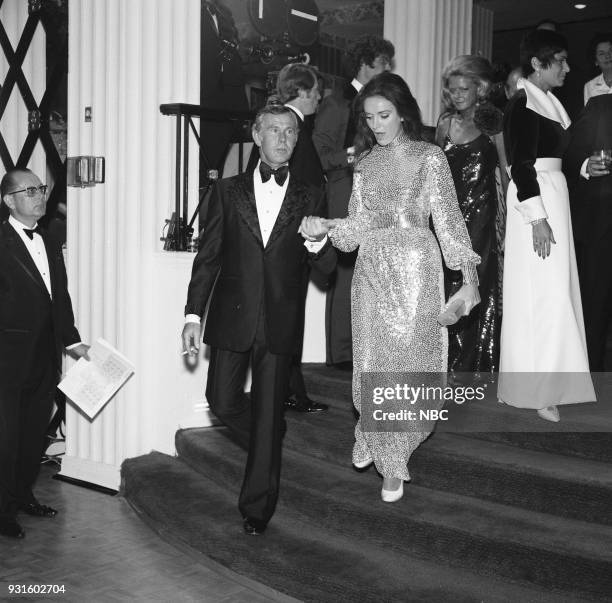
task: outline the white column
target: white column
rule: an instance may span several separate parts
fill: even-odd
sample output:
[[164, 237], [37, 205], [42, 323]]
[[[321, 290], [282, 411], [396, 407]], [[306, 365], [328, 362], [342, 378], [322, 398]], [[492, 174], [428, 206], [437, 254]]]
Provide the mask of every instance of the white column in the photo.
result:
[[424, 123], [428, 125], [435, 125], [440, 113], [440, 79], [442, 68], [454, 56], [471, 53], [472, 0], [385, 0], [384, 13], [384, 37], [390, 40], [395, 46], [395, 71], [406, 80], [421, 109]]
[[[60, 474], [115, 489], [119, 486], [119, 466], [125, 458], [155, 450], [174, 453], [173, 437], [177, 427], [208, 423], [203, 402], [205, 359], [193, 372], [184, 365], [180, 350], [180, 335], [186, 291], [193, 254], [163, 252], [160, 237], [165, 218], [169, 218], [174, 204], [174, 118], [160, 115], [160, 103], [199, 103], [200, 0], [76, 0], [69, 3], [69, 62], [68, 155], [100, 155], [106, 157], [106, 182], [87, 189], [68, 188], [68, 277], [77, 321], [83, 340], [90, 342], [102, 336], [134, 362], [137, 373], [92, 422], [69, 406], [67, 414], [67, 446]], [[194, 141], [190, 153], [195, 168], [190, 173], [192, 209], [197, 202], [197, 147]], [[92, 107], [92, 122], [84, 122], [85, 106]]]
[[[14, 163], [16, 163], [28, 133], [28, 112], [17, 84], [15, 84], [5, 111], [0, 121], [3, 136]], [[46, 36], [41, 23], [39, 22], [21, 68], [36, 101], [39, 105], [46, 87]], [[28, 10], [28, 1], [4, 1], [0, 9], [0, 19], [6, 31], [10, 43], [14, 52], [16, 51], [29, 15]], [[44, 183], [47, 177], [46, 172], [46, 156], [39, 140], [27, 166], [39, 175]], [[0, 84], [4, 81], [9, 67], [4, 52], [0, 49]]]
[[491, 60], [492, 56], [494, 18], [494, 12], [479, 5], [474, 5], [473, 10], [472, 41], [472, 53], [477, 54]]

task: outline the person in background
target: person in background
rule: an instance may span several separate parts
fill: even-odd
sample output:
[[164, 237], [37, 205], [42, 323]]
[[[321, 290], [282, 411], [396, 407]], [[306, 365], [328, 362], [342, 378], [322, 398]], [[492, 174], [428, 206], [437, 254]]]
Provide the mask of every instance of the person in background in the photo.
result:
[[595, 96], [612, 93], [612, 32], [596, 34], [589, 44], [589, 58], [601, 72], [598, 76], [587, 82], [584, 86], [584, 104], [586, 105], [589, 99]]
[[[212, 411], [230, 430], [241, 446], [249, 451], [238, 505], [243, 518], [243, 529], [247, 535], [258, 535], [264, 531], [275, 510], [279, 489], [282, 441], [285, 429], [283, 404], [287, 396], [290, 363], [299, 346], [303, 298], [303, 285], [308, 262], [318, 265], [324, 273], [333, 269], [334, 249], [324, 241], [305, 245], [297, 231], [303, 216], [326, 210], [323, 190], [301, 182], [290, 174], [288, 163], [298, 136], [297, 120], [292, 110], [279, 104], [270, 104], [261, 109], [255, 119], [251, 134], [262, 158], [256, 169], [218, 182], [213, 189], [209, 204], [204, 236], [194, 262], [188, 290], [182, 339], [184, 355], [195, 355], [199, 352], [202, 330], [201, 320], [210, 299], [203, 341], [211, 346], [206, 395]], [[245, 396], [244, 385], [250, 364], [252, 372], [251, 397]]]
[[[303, 182], [324, 190], [325, 178], [319, 157], [312, 141], [312, 122], [307, 118], [315, 115], [321, 97], [319, 87], [318, 73], [313, 67], [300, 63], [290, 63], [281, 69], [277, 78], [277, 94], [279, 101], [291, 110], [297, 118], [299, 130], [295, 147], [289, 162], [290, 173]], [[290, 372], [289, 389], [290, 394], [285, 403], [285, 409], [301, 412], [318, 412], [327, 410], [328, 405], [311, 400], [307, 394], [301, 367], [305, 303], [309, 279], [306, 272], [303, 284], [303, 295], [300, 342], [299, 348], [292, 360]]]
[[[496, 184], [496, 171], [499, 163], [495, 139], [501, 144], [502, 112], [486, 101], [491, 84], [492, 68], [487, 59], [476, 55], [461, 55], [451, 60], [442, 71], [442, 97], [446, 110], [439, 119], [436, 134], [436, 142], [444, 151], [451, 170], [459, 204], [470, 238], [472, 249], [482, 258], [478, 268], [479, 293], [481, 301], [478, 309], [449, 327], [448, 370], [454, 372], [494, 372], [498, 369], [500, 325], [498, 312], [499, 294], [496, 222], [498, 207], [498, 196]], [[445, 270], [447, 292], [454, 294], [462, 285], [462, 271]]]
[[559, 422], [558, 405], [594, 401], [595, 395], [589, 373], [585, 335], [566, 181], [561, 169], [561, 159], [568, 145], [570, 120], [560, 101], [552, 94], [552, 90], [562, 85], [569, 70], [567, 44], [564, 37], [553, 31], [535, 30], [525, 36], [521, 44], [521, 64], [525, 78], [519, 79], [517, 86], [519, 90], [510, 100], [504, 116], [504, 139], [512, 179], [508, 189], [503, 290], [504, 296], [498, 397], [501, 402], [520, 408], [535, 409], [542, 419]]
[[505, 90], [506, 98], [509, 100], [516, 94], [517, 90], [517, 83], [519, 79], [523, 77], [522, 68], [519, 66], [512, 69], [509, 73], [506, 80], [505, 85]]
[[[356, 122], [352, 109], [353, 101], [363, 86], [374, 76], [390, 69], [394, 53], [393, 43], [379, 37], [367, 35], [356, 40], [347, 50], [346, 57], [347, 69], [353, 80], [346, 83], [341, 91], [328, 96], [322, 101], [316, 116], [313, 139], [328, 180], [327, 185], [328, 213], [331, 218], [346, 217], [353, 179], [352, 164], [355, 158], [354, 141]], [[339, 252], [337, 268], [326, 297], [326, 363], [340, 368], [352, 368], [352, 351], [350, 290], [356, 254]]]
[[612, 271], [607, 268], [607, 259], [612, 256], [612, 94], [602, 94], [590, 98], [580, 117], [571, 127], [571, 140], [564, 158], [564, 171], [567, 176], [576, 244], [590, 371], [604, 371], [607, 336], [610, 323], [612, 304]]
[[[422, 124], [420, 110], [405, 81], [399, 75], [384, 73], [371, 79], [358, 95], [355, 109], [358, 119], [356, 143], [357, 159], [348, 218], [328, 220], [310, 217], [302, 221], [302, 231], [308, 241], [328, 232], [334, 246], [345, 252], [358, 250], [352, 289], [353, 352], [354, 356], [353, 403], [360, 415], [356, 427], [352, 461], [357, 468], [364, 468], [373, 462], [383, 477], [381, 496], [384, 502], [394, 502], [402, 498], [404, 481], [410, 480], [407, 464], [413, 452], [429, 435], [433, 426], [422, 425], [395, 432], [366, 429], [368, 392], [361, 390], [362, 373], [445, 373], [447, 366], [447, 334], [437, 320], [445, 304], [440, 247], [447, 266], [463, 272], [463, 286], [449, 302], [462, 301], [466, 315], [478, 301], [477, 255], [471, 248], [468, 233], [458, 205], [451, 174], [444, 153], [437, 147], [422, 140]], [[431, 216], [439, 244], [429, 226]]]
[[88, 358], [88, 345], [83, 343], [75, 326], [61, 245], [38, 226], [38, 221], [45, 215], [47, 188], [30, 169], [17, 168], [7, 171], [0, 184], [1, 203], [10, 211], [8, 219], [0, 224], [0, 535], [22, 539], [26, 533], [15, 518], [20, 511], [33, 516], [51, 518], [57, 514], [56, 510], [37, 501], [32, 490], [37, 477], [61, 367], [62, 350], [67, 349], [74, 356]]

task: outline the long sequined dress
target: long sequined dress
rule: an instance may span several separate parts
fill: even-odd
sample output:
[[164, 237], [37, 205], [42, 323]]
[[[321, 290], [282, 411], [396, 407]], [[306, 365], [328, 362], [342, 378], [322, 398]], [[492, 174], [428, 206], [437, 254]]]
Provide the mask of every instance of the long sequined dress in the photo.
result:
[[[369, 153], [360, 159], [356, 167], [348, 217], [338, 221], [338, 226], [329, 233], [334, 246], [346, 252], [359, 248], [351, 290], [354, 370], [353, 375], [353, 400], [357, 411], [361, 411], [361, 375], [362, 371], [383, 372], [445, 372], [447, 367], [447, 333], [436, 321], [445, 302], [443, 272], [439, 246], [428, 225], [431, 214], [446, 264], [453, 268], [462, 268], [468, 281], [477, 282], [475, 265], [480, 259], [471, 249], [467, 230], [459, 209], [448, 164], [442, 150], [426, 142], [414, 141], [401, 134], [387, 146], [375, 145]], [[354, 463], [372, 459], [382, 476], [409, 479], [407, 464], [411, 454], [430, 433], [419, 431], [395, 432], [363, 432], [360, 419], [355, 427]]]
[[[498, 263], [495, 225], [498, 205], [495, 172], [498, 161], [496, 147], [487, 134], [481, 134], [472, 141], [462, 144], [453, 143], [447, 134], [443, 149], [446, 155], [453, 178], [460, 208], [467, 227], [473, 250], [482, 258], [478, 270], [479, 290], [481, 302], [468, 316], [462, 318], [448, 330], [449, 340], [448, 371], [477, 372], [492, 372], [497, 370], [499, 361], [500, 324], [498, 311], [499, 295]], [[445, 270], [447, 292], [450, 296], [462, 286], [462, 275], [459, 271]]]

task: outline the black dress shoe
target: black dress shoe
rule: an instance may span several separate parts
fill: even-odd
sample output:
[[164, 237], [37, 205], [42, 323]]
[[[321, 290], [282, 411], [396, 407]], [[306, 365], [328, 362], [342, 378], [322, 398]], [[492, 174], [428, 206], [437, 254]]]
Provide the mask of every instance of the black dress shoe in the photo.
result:
[[328, 410], [329, 406], [326, 404], [318, 403], [308, 398], [298, 400], [290, 397], [291, 398], [287, 398], [284, 404], [286, 410], [293, 410], [299, 412], [320, 412]]
[[253, 536], [260, 535], [265, 531], [267, 524], [261, 521], [246, 517], [243, 522], [243, 527], [245, 534]]
[[330, 365], [337, 370], [349, 372], [353, 372], [353, 362], [351, 361], [345, 361], [337, 363]]
[[19, 539], [24, 538], [25, 532], [21, 526], [17, 522], [14, 518], [6, 518], [4, 519], [0, 519], [0, 535]]
[[24, 504], [20, 505], [19, 510], [27, 514], [38, 517], [46, 517], [50, 518], [55, 516], [57, 514], [57, 510], [45, 505], [44, 505], [37, 502], [33, 503]]

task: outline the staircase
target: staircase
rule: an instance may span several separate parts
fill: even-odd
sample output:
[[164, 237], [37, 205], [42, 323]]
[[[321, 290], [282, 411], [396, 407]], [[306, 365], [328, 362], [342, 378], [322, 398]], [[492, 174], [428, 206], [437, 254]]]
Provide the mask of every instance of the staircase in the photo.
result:
[[[176, 434], [177, 459], [155, 452], [123, 463], [123, 494], [162, 535], [167, 534], [236, 572], [303, 601], [528, 602], [612, 601], [612, 426], [601, 420], [596, 404], [561, 408], [562, 423], [544, 425], [548, 432], [526, 433], [527, 429], [544, 427], [534, 412], [475, 402], [451, 409], [463, 427], [453, 434], [451, 425], [433, 435], [414, 453], [409, 466], [412, 479], [401, 501], [389, 505], [380, 500], [381, 479], [373, 468], [358, 473], [350, 464], [354, 422], [350, 393], [350, 375], [317, 364], [304, 367], [308, 391], [313, 398], [330, 403], [330, 411], [320, 414], [288, 413], [279, 505], [265, 535], [256, 538], [243, 536], [237, 502], [246, 454], [230, 440], [224, 428], [182, 430]], [[464, 428], [487, 424], [487, 432]], [[515, 431], [500, 431], [509, 424]]]

